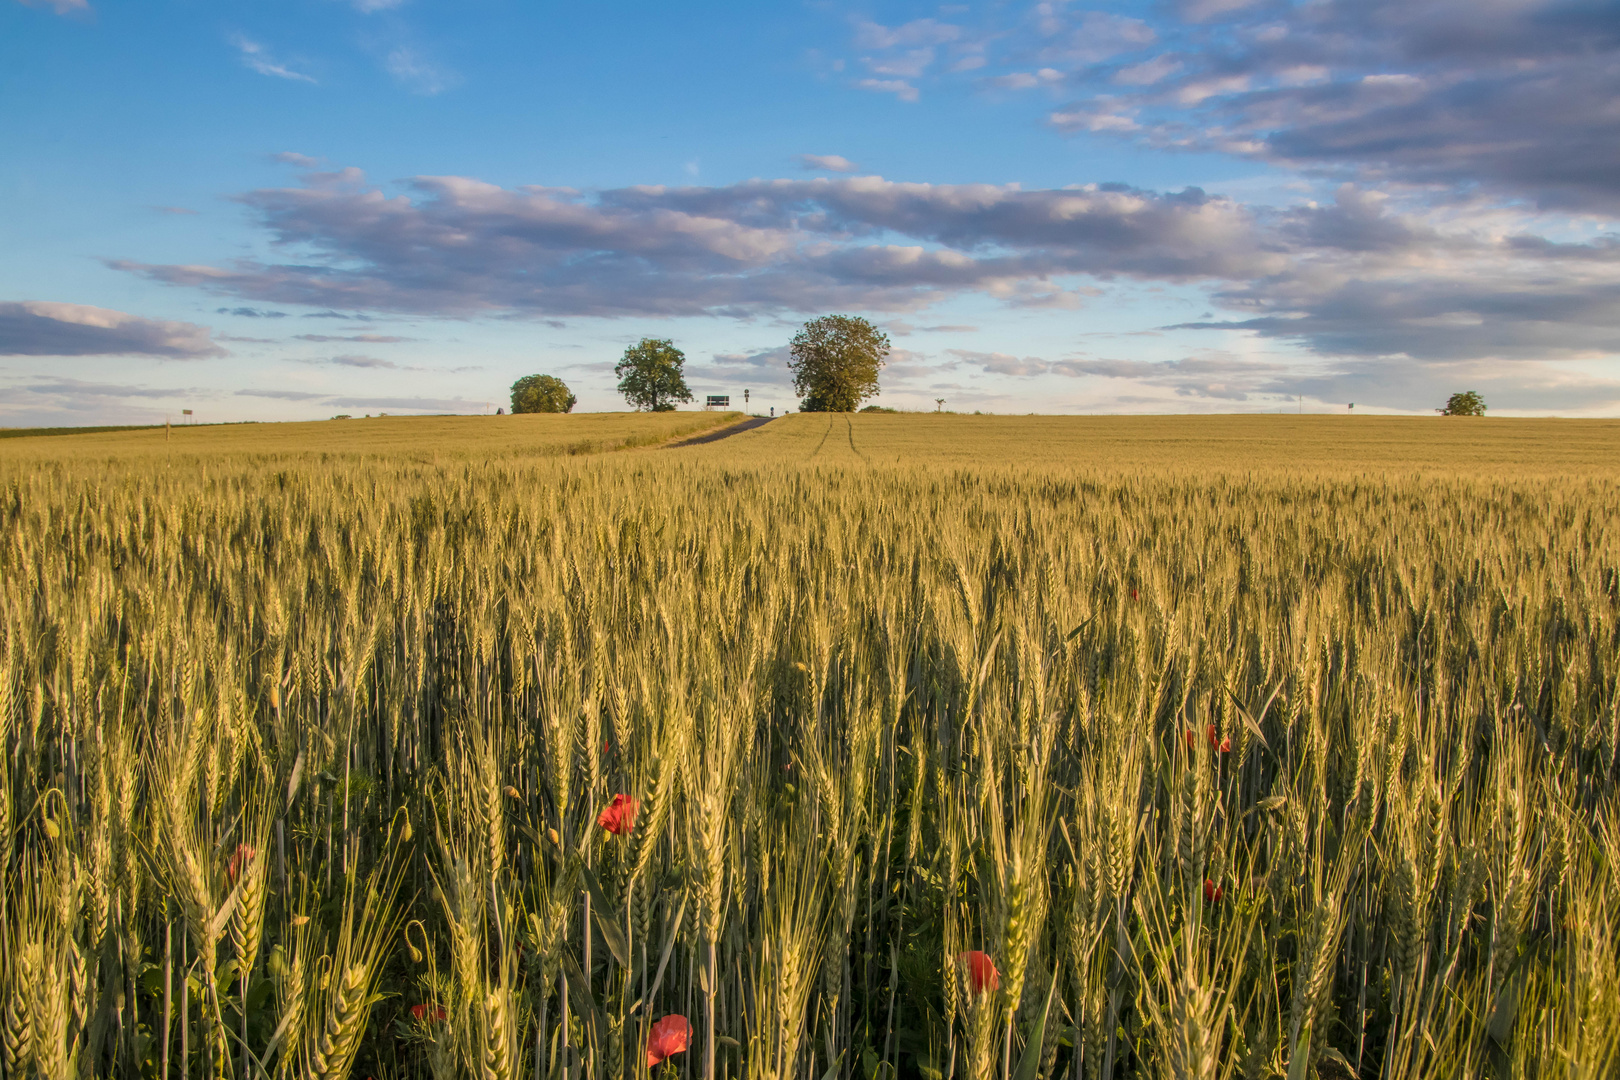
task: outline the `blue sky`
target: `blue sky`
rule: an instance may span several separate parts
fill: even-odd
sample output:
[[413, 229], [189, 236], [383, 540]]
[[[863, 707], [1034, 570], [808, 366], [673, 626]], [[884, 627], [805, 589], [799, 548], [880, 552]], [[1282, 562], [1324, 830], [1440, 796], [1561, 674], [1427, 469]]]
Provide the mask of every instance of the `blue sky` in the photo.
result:
[[564, 377], [587, 410], [622, 408], [610, 369], [625, 346], [647, 334], [683, 347], [695, 393], [752, 391], [754, 407], [794, 408], [784, 346], [804, 319], [831, 311], [863, 314], [888, 329], [896, 348], [883, 377], [883, 404], [1020, 412], [1428, 411], [1456, 389], [1480, 389], [1496, 413], [1620, 414], [1620, 7], [1587, 0], [1212, 0], [958, 4], [546, 4], [480, 0], [306, 0], [122, 4], [106, 0], [0, 1], [0, 425], [150, 422], [191, 407], [199, 419], [310, 419], [346, 412], [492, 411], [517, 376], [540, 371]]

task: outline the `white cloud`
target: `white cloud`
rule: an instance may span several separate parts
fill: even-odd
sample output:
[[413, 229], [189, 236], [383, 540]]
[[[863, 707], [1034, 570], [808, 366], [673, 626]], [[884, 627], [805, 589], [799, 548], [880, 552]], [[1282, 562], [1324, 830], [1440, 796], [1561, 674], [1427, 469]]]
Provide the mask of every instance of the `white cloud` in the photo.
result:
[[274, 60], [263, 45], [242, 35], [232, 35], [231, 42], [240, 52], [244, 65], [261, 74], [293, 81], [298, 81], [315, 84], [316, 80], [310, 75], [296, 71]]
[[396, 80], [413, 92], [425, 96], [434, 96], [460, 83], [460, 78], [456, 73], [432, 61], [413, 48], [402, 46], [391, 49], [384, 61], [384, 67]]
[[984, 373], [1009, 376], [1022, 377], [1045, 374], [1051, 366], [1040, 357], [1028, 356], [1021, 358], [1010, 354], [956, 349], [948, 349], [947, 352], [966, 362], [979, 366]]
[[911, 21], [897, 27], [887, 27], [869, 20], [856, 20], [855, 42], [859, 49], [885, 50], [901, 47], [926, 47], [954, 42], [963, 36], [961, 26], [936, 21], [930, 17]]
[[92, 10], [88, 0], [19, 0], [26, 6], [50, 7], [57, 15], [70, 15], [87, 14]]
[[226, 351], [212, 341], [210, 329], [191, 323], [153, 320], [105, 308], [59, 302], [27, 301], [23, 302], [0, 302], [0, 355], [60, 356], [141, 355], [181, 359], [227, 356]]
[[345, 343], [358, 343], [387, 344], [407, 342], [415, 339], [397, 336], [364, 334], [344, 336], [338, 336], [315, 334], [301, 334], [296, 336], [296, 340], [324, 343], [340, 342]]
[[903, 80], [884, 80], [867, 78], [858, 80], [855, 84], [858, 88], [883, 93], [894, 93], [901, 101], [916, 102], [919, 98], [919, 91], [911, 84]]
[[1112, 80], [1115, 84], [1133, 86], [1148, 86], [1156, 84], [1175, 74], [1183, 68], [1183, 62], [1170, 54], [1163, 54], [1150, 60], [1122, 68], [1113, 75]]
[[1052, 68], [1042, 68], [1033, 72], [1016, 72], [986, 79], [985, 84], [996, 88], [1020, 90], [1045, 86], [1049, 87], [1061, 84], [1065, 77], [1062, 73]]
[[331, 358], [328, 362], [335, 365], [368, 369], [381, 368], [396, 369], [400, 367], [397, 363], [384, 359], [359, 355], [339, 355]]
[[897, 53], [883, 58], [863, 58], [863, 62], [875, 75], [890, 76], [905, 79], [913, 79], [922, 75], [933, 62], [936, 52], [931, 48], [924, 48]]
[[809, 171], [825, 171], [839, 173], [851, 173], [857, 171], [858, 166], [844, 157], [837, 155], [826, 155], [803, 154], [795, 156], [802, 169]]

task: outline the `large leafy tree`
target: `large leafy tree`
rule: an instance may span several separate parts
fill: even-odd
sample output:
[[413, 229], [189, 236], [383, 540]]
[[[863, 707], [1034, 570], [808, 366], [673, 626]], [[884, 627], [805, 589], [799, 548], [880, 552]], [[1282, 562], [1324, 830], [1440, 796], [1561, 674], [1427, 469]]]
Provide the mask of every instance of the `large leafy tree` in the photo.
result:
[[1442, 415], [1461, 416], [1483, 416], [1486, 411], [1486, 405], [1483, 398], [1476, 391], [1469, 391], [1451, 394], [1444, 408], [1438, 410]]
[[646, 338], [628, 348], [613, 372], [619, 379], [618, 390], [635, 409], [654, 412], [673, 411], [677, 402], [691, 402], [693, 397], [684, 380], [684, 354], [667, 339]]
[[791, 364], [795, 389], [802, 397], [801, 410], [808, 412], [853, 412], [865, 399], [879, 393], [878, 373], [890, 350], [890, 339], [864, 318], [829, 314], [806, 323], [790, 343]]
[[569, 413], [578, 400], [563, 381], [553, 376], [536, 374], [521, 377], [511, 386], [511, 404], [513, 413]]

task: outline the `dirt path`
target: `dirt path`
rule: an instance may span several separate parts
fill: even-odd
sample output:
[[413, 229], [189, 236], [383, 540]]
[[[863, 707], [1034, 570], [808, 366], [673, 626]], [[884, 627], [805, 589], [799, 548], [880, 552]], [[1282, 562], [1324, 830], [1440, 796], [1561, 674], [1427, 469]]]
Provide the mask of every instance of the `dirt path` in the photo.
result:
[[711, 443], [764, 425], [774, 418], [768, 417], [755, 417], [691, 438], [672, 444], [671, 448], [685, 447]]

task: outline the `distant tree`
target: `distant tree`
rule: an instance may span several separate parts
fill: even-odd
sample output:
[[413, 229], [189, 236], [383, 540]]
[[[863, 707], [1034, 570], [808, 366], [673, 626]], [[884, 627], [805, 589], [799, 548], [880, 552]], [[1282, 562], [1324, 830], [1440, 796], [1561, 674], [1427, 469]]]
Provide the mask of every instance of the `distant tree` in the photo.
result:
[[863, 318], [829, 314], [806, 323], [789, 344], [795, 391], [802, 395], [801, 412], [854, 412], [865, 399], [879, 393], [878, 373], [890, 350], [889, 338]]
[[1483, 398], [1475, 391], [1454, 393], [1450, 396], [1444, 408], [1435, 410], [1443, 415], [1456, 416], [1484, 416], [1487, 407]]
[[637, 344], [628, 348], [613, 372], [619, 379], [618, 390], [635, 409], [653, 412], [673, 411], [677, 402], [690, 402], [694, 399], [684, 380], [684, 354], [667, 339], [644, 338]]
[[563, 381], [553, 376], [536, 374], [522, 377], [511, 385], [511, 404], [513, 413], [570, 413], [577, 400]]

